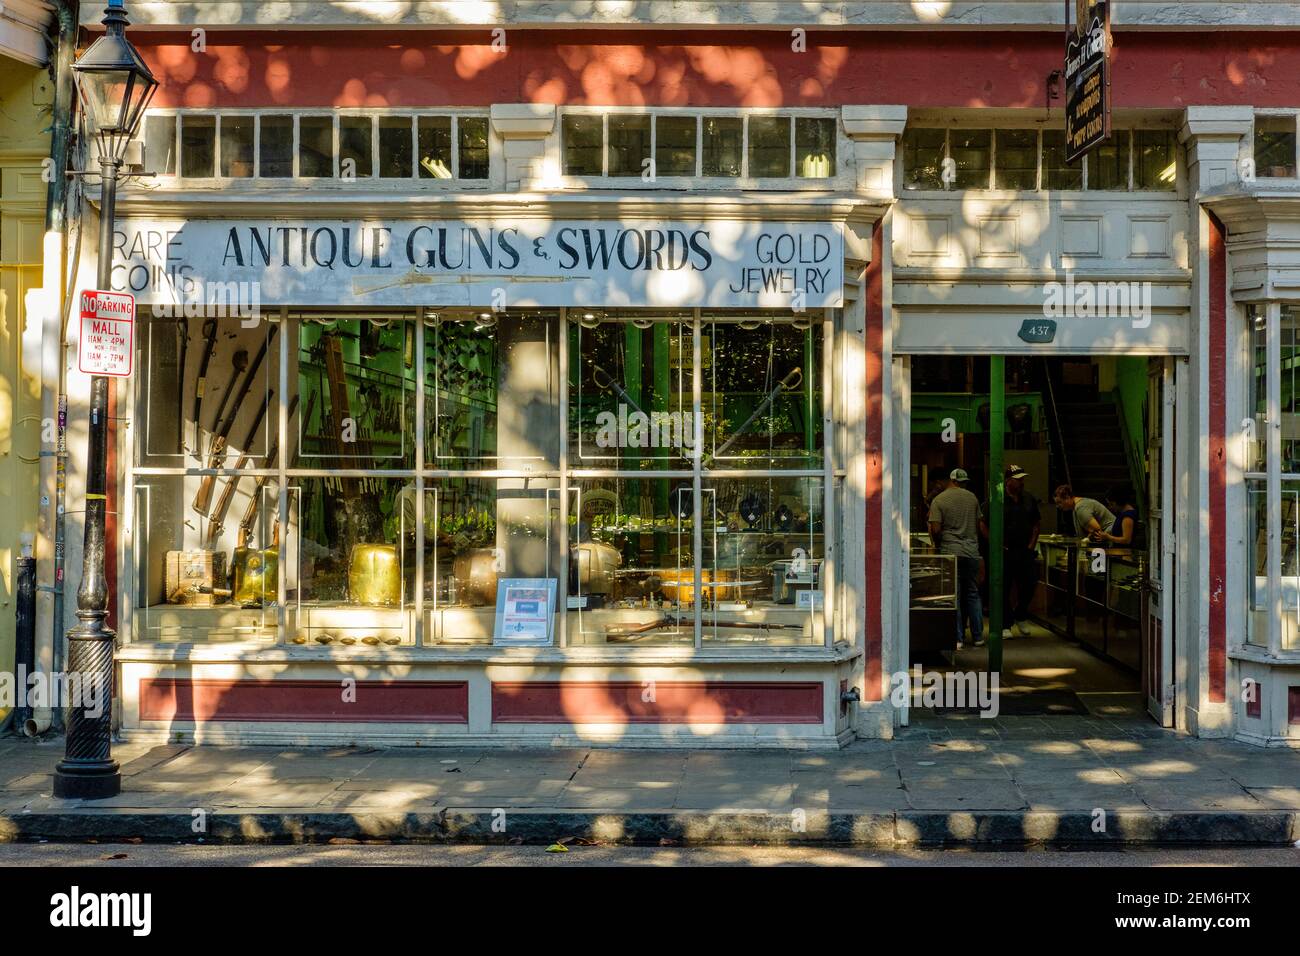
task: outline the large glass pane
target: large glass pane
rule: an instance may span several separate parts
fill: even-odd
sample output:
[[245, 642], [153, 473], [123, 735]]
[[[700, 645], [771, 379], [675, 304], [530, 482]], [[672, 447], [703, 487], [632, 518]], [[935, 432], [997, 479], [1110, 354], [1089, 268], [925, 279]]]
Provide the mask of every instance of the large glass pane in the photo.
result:
[[595, 114], [565, 114], [562, 118], [563, 173], [569, 176], [602, 176], [603, 116]]
[[1086, 158], [1087, 164], [1087, 189], [1092, 190], [1127, 190], [1129, 183], [1129, 160], [1130, 130], [1114, 130], [1110, 139], [1092, 150]]
[[211, 115], [184, 115], [181, 120], [182, 166], [182, 176], [192, 178], [204, 178], [213, 177], [215, 169], [216, 117]]
[[559, 409], [558, 322], [553, 314], [533, 312], [473, 312], [445, 311], [431, 318], [425, 333], [426, 361], [425, 400], [428, 442], [426, 460], [432, 468], [447, 470], [490, 468], [542, 471], [557, 469], [560, 427]]
[[1083, 165], [1081, 160], [1071, 164], [1066, 163], [1065, 135], [1063, 129], [1043, 130], [1043, 163], [1042, 188], [1049, 190], [1076, 190], [1083, 188]]
[[326, 115], [299, 116], [299, 176], [306, 178], [334, 177], [333, 117]]
[[488, 126], [486, 117], [460, 117], [458, 121], [459, 179], [478, 180], [487, 179], [489, 174]]
[[1295, 177], [1297, 173], [1296, 116], [1272, 116], [1256, 115], [1255, 120], [1254, 154], [1257, 177]]
[[381, 178], [411, 178], [413, 171], [412, 116], [380, 116], [379, 121], [379, 174]]
[[751, 178], [774, 178], [790, 176], [790, 116], [749, 116], [748, 121], [748, 173]]
[[703, 131], [702, 176], [739, 177], [742, 171], [744, 120], [740, 117], [705, 117]]
[[659, 116], [655, 118], [656, 128], [656, 145], [655, 170], [657, 176], [694, 176], [696, 171], [697, 118], [693, 116]]
[[1246, 633], [1247, 643], [1267, 647], [1269, 642], [1268, 619], [1270, 612], [1268, 581], [1268, 524], [1266, 482], [1263, 478], [1250, 478], [1245, 481], [1249, 527], [1249, 536], [1247, 544], [1251, 570], [1247, 582], [1249, 594], [1249, 611]]
[[1173, 130], [1164, 130], [1141, 129], [1134, 132], [1134, 189], [1173, 190], [1176, 186], [1176, 145]]
[[905, 131], [902, 142], [903, 158], [903, 186], [909, 190], [944, 189], [941, 175], [944, 155], [946, 130], [940, 129], [920, 128], [912, 127]]
[[[414, 467], [415, 323], [397, 317], [341, 318], [332, 316], [304, 317], [297, 325], [298, 401], [290, 416], [290, 431], [301, 437], [302, 468], [367, 469]], [[371, 480], [348, 479], [354, 483]]]
[[761, 314], [717, 313], [706, 316], [701, 346], [704, 384], [703, 406], [705, 438], [703, 464], [706, 469], [745, 468], [820, 468], [823, 460], [822, 357], [823, 334], [820, 312], [777, 318]]
[[822, 478], [717, 479], [706, 483], [702, 491], [703, 519], [703, 556], [701, 576], [704, 640], [715, 644], [748, 645], [820, 644], [823, 640], [822, 615], [824, 596], [824, 507]]
[[1251, 372], [1248, 382], [1248, 405], [1254, 420], [1254, 437], [1247, 444], [1246, 471], [1266, 471], [1268, 400], [1267, 340], [1266, 310], [1261, 305], [1250, 305], [1247, 309], [1247, 318], [1249, 323]]
[[836, 120], [832, 118], [816, 118], [800, 117], [795, 119], [796, 153], [795, 159], [797, 175], [802, 178], [828, 178], [834, 176], [836, 171]]
[[1038, 151], [1036, 130], [1012, 130], [996, 130], [996, 152], [995, 189], [1031, 190], [1036, 188]]
[[367, 479], [300, 475], [289, 480], [290, 531], [284, 549], [287, 601], [296, 611], [296, 631], [289, 636], [292, 643], [317, 645], [393, 645], [412, 642], [417, 549], [420, 545], [420, 528], [411, 526], [413, 509], [407, 504], [417, 489], [413, 478]]
[[162, 175], [170, 176], [175, 174], [176, 168], [177, 117], [173, 115], [148, 115], [145, 122], [145, 165], [147, 170]]
[[373, 174], [373, 117], [344, 116], [339, 118], [339, 176], [344, 179], [361, 178], [370, 178]]
[[568, 642], [606, 646], [670, 644], [694, 644], [693, 491], [690, 479], [609, 478], [571, 482], [569, 535]]
[[1280, 342], [1280, 400], [1282, 439], [1282, 459], [1279, 467], [1283, 474], [1300, 475], [1300, 308], [1284, 304], [1281, 308], [1279, 328]]
[[[134, 428], [137, 464], [150, 467], [239, 468], [264, 467], [275, 434], [276, 414], [274, 401], [279, 372], [279, 322], [250, 320], [252, 303], [222, 303], [223, 318], [171, 317], [140, 312], [137, 331], [136, 396]], [[195, 511], [203, 517], [208, 512], [198, 507], [212, 492], [208, 487], [204, 499], [196, 499]], [[240, 317], [240, 306], [249, 308], [250, 318]]]
[[293, 176], [293, 115], [267, 115], [259, 118], [259, 178], [280, 178]]
[[148, 475], [135, 478], [132, 521], [135, 613], [131, 627], [134, 639], [172, 642], [271, 641], [276, 638], [278, 586], [278, 482], [271, 476], [236, 475], [220, 478], [217, 499], [225, 510], [221, 522], [196, 521], [189, 505], [202, 477]]
[[687, 316], [637, 314], [634, 322], [616, 313], [578, 313], [579, 321], [569, 323], [569, 454], [572, 467], [592, 469], [691, 468], [696, 441], [692, 418], [691, 324]]
[[[432, 544], [426, 547], [426, 600], [430, 605], [431, 639], [441, 643], [492, 643], [499, 581], [508, 578], [558, 578], [560, 565], [560, 540], [556, 531], [559, 514], [558, 479], [528, 481], [469, 477], [431, 480], [432, 492], [426, 492], [426, 531]], [[563, 593], [563, 586], [557, 588], [557, 600]]]
[[419, 116], [417, 119], [420, 178], [425, 179], [431, 178], [445, 180], [453, 178], [452, 167], [451, 132], [451, 118], [447, 116]]
[[220, 176], [230, 178], [244, 178], [253, 176], [254, 117], [242, 115], [222, 115], [221, 120], [221, 139]]
[[987, 189], [990, 185], [991, 147], [991, 130], [963, 130], [955, 129], [950, 131], [950, 155], [954, 161], [956, 178], [954, 186], [959, 189]]
[[608, 118], [608, 165], [607, 172], [609, 176], [640, 177], [647, 171], [651, 150], [650, 115], [611, 114]]

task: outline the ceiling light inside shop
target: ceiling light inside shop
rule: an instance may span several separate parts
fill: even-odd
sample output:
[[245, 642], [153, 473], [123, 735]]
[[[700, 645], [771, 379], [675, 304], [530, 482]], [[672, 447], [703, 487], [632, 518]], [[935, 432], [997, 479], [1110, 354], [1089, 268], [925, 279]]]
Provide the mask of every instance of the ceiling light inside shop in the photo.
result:
[[1172, 183], [1175, 181], [1176, 171], [1176, 163], [1171, 163], [1160, 172], [1157, 177], [1161, 182]]

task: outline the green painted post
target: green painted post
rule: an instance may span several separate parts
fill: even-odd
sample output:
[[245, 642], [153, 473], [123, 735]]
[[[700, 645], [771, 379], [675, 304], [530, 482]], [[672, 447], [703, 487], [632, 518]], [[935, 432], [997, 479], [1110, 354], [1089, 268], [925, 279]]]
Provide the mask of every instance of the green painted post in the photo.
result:
[[1003, 596], [1005, 584], [1003, 579], [1004, 499], [1004, 473], [1003, 458], [1005, 431], [1005, 358], [999, 355], [990, 357], [990, 391], [989, 510], [987, 523], [989, 530], [989, 671], [1000, 674], [1002, 667]]

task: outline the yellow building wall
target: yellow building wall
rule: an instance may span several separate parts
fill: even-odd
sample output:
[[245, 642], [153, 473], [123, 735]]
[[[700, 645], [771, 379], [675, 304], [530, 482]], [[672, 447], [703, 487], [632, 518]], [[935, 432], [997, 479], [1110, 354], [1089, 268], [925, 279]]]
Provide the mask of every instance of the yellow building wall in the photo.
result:
[[[42, 285], [42, 252], [47, 183], [41, 172], [49, 149], [53, 84], [46, 70], [0, 58], [0, 492], [5, 504], [0, 509], [0, 671], [14, 671], [16, 566], [24, 533], [35, 535], [37, 528], [39, 455], [41, 442], [39, 349], [29, 358], [34, 367], [24, 367], [25, 293]], [[0, 708], [0, 721], [8, 714], [6, 708]]]

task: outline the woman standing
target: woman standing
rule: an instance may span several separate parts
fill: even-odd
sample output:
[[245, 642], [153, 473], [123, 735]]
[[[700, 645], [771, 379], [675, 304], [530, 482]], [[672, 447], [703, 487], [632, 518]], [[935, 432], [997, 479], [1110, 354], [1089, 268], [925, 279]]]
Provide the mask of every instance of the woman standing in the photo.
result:
[[1124, 485], [1118, 485], [1111, 488], [1106, 495], [1107, 507], [1115, 514], [1115, 520], [1109, 532], [1104, 529], [1093, 536], [1098, 540], [1105, 541], [1113, 546], [1132, 547], [1137, 526], [1138, 512], [1133, 500], [1135, 495], [1131, 487]]

